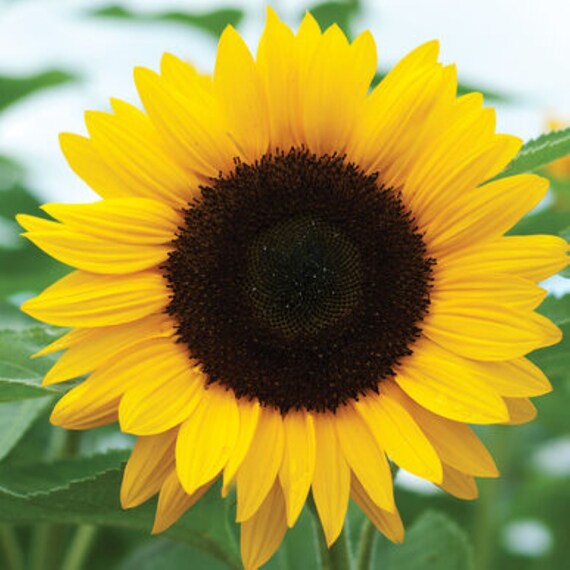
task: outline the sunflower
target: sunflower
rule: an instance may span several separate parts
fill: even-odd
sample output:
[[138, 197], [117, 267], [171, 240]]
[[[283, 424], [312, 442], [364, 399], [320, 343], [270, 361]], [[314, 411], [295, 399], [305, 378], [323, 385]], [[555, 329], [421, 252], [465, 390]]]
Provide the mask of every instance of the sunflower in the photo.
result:
[[53, 220], [21, 215], [25, 236], [51, 256], [77, 269], [23, 305], [24, 312], [47, 323], [73, 328], [39, 354], [66, 351], [45, 377], [46, 386], [89, 375], [59, 399], [50, 421], [69, 429], [88, 429], [118, 421], [122, 431], [139, 436], [125, 470], [121, 492], [122, 506], [131, 509], [159, 492], [154, 533], [168, 528], [220, 478], [223, 496], [235, 485], [244, 568], [255, 569], [268, 560], [299, 516], [310, 492], [329, 546], [339, 537], [351, 497], [386, 537], [399, 543], [405, 531], [395, 505], [390, 462], [468, 500], [478, 495], [474, 477], [497, 477], [495, 462], [467, 424], [516, 424], [531, 420], [536, 412], [528, 398], [550, 391], [549, 382], [524, 354], [560, 341], [560, 330], [535, 310], [546, 294], [536, 283], [567, 266], [567, 242], [555, 236], [504, 237], [504, 233], [544, 197], [548, 184], [537, 175], [522, 175], [492, 180], [512, 159], [522, 145], [516, 137], [495, 134], [495, 114], [476, 92], [457, 98], [455, 67], [438, 64], [438, 43], [429, 41], [408, 55], [371, 91], [377, 54], [371, 33], [365, 32], [350, 43], [336, 25], [323, 32], [308, 13], [295, 34], [270, 9], [255, 59], [231, 26], [221, 35], [213, 77], [170, 55], [163, 56], [160, 73], [138, 68], [134, 75], [144, 110], [112, 99], [112, 113], [87, 112], [88, 137], [63, 133], [60, 144], [73, 170], [102, 197], [93, 204], [43, 206]]

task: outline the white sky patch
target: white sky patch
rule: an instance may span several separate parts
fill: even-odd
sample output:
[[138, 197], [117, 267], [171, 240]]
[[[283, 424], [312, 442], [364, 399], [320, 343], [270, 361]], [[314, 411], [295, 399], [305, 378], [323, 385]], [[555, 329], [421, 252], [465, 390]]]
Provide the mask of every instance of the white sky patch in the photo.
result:
[[551, 475], [561, 477], [565, 477], [570, 476], [570, 435], [544, 444], [539, 447], [534, 454], [533, 459], [533, 463], [539, 468], [541, 472]]
[[397, 474], [395, 481], [395, 484], [399, 487], [425, 495], [434, 495], [443, 492], [433, 484], [426, 480], [418, 477], [402, 469], [400, 469]]
[[506, 549], [511, 552], [523, 556], [537, 558], [545, 555], [551, 549], [553, 541], [550, 530], [540, 521], [532, 519], [527, 519], [509, 523], [503, 530], [503, 541]]

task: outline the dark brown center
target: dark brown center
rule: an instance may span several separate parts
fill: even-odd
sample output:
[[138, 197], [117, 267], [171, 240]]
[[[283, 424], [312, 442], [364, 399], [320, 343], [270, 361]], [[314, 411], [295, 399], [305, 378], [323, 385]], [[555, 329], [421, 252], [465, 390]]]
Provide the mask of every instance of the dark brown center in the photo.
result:
[[210, 383], [215, 381], [233, 390], [236, 396], [251, 398], [286, 413], [290, 409], [329, 411], [369, 390], [378, 390], [383, 379], [392, 376], [399, 360], [410, 353], [428, 307], [433, 260], [427, 257], [424, 241], [398, 193], [381, 186], [378, 175], [367, 175], [339, 156], [316, 156], [303, 149], [292, 149], [287, 153], [268, 154], [255, 164], [236, 163], [234, 172], [220, 177], [201, 189], [203, 195], [185, 210], [185, 222], [174, 241], [174, 250], [164, 268], [173, 295], [167, 310], [177, 321], [179, 341], [186, 344], [192, 357], [199, 362]]

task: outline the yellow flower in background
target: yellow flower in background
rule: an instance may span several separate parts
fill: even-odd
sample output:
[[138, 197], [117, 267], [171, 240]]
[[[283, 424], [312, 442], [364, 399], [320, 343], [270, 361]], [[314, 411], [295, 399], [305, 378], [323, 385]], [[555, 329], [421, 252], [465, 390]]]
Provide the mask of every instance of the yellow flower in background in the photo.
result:
[[77, 269], [22, 306], [34, 318], [73, 329], [39, 354], [66, 350], [43, 381], [49, 385], [88, 374], [89, 378], [61, 397], [52, 414], [52, 423], [71, 429], [87, 429], [118, 421], [122, 431], [139, 436], [124, 475], [120, 498], [125, 508], [135, 507], [159, 492], [154, 533], [168, 528], [220, 478], [224, 497], [235, 484], [243, 566], [254, 570], [270, 558], [312, 494], [329, 546], [340, 536], [350, 496], [390, 540], [402, 541], [404, 530], [395, 504], [388, 460], [465, 500], [478, 495], [474, 477], [497, 477], [495, 462], [467, 424], [523, 423], [536, 415], [528, 398], [550, 391], [549, 381], [524, 355], [560, 340], [560, 330], [534, 311], [546, 294], [536, 283], [567, 266], [567, 242], [554, 236], [504, 237], [504, 233], [543, 198], [549, 184], [537, 175], [521, 175], [486, 183], [508, 164], [521, 146], [517, 137], [495, 134], [495, 114], [476, 92], [457, 99], [455, 67], [437, 64], [438, 44], [431, 41], [406, 56], [374, 90], [368, 91], [377, 66], [373, 36], [364, 32], [351, 45], [336, 25], [323, 32], [309, 13], [295, 35], [270, 9], [255, 59], [233, 27], [221, 36], [213, 77], [204, 75], [170, 54], [163, 57], [160, 74], [137, 68], [135, 78], [145, 112], [115, 99], [112, 113], [87, 112], [89, 138], [64, 133], [60, 143], [71, 166], [103, 199], [92, 204], [43, 206], [55, 221], [19, 215], [27, 237], [53, 257]]
[[[563, 180], [570, 179], [570, 155], [550, 163], [545, 169], [547, 174], [555, 178], [561, 179]], [[547, 122], [547, 131], [554, 131], [566, 128], [570, 125], [566, 122], [555, 118], [550, 118]]]

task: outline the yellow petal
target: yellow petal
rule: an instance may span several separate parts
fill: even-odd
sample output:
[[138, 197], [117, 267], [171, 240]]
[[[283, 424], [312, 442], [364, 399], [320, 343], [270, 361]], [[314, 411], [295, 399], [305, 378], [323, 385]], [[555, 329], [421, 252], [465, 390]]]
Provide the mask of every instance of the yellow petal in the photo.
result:
[[533, 235], [531, 236], [509, 236], [459, 251], [438, 261], [438, 265], [448, 267], [467, 268], [471, 271], [493, 274], [500, 273], [516, 275], [535, 281], [540, 281], [560, 271], [568, 265], [568, 243], [563, 239], [555, 236], [545, 235]]
[[162, 78], [183, 94], [193, 89], [195, 84], [199, 82], [202, 93], [212, 93], [212, 78], [208, 75], [201, 74], [188, 62], [180, 59], [174, 55], [169, 53], [164, 53], [161, 59], [160, 69]]
[[196, 177], [183, 170], [172, 158], [167, 148], [149, 119], [144, 113], [132, 106], [117, 100], [113, 100], [114, 114], [99, 112], [86, 112], [85, 117], [93, 148], [98, 153], [117, 179], [122, 189], [121, 196], [137, 196], [156, 199], [178, 207], [183, 206], [197, 194], [198, 186]]
[[383, 449], [379, 447], [367, 425], [357, 412], [351, 407], [345, 406], [336, 410], [335, 417], [335, 426], [339, 442], [343, 453], [352, 471], [362, 485], [373, 502], [383, 509], [394, 512], [395, 508], [392, 475]]
[[273, 409], [265, 407], [261, 408], [256, 430], [248, 451], [237, 472], [236, 480], [237, 492], [237, 521], [242, 522], [247, 520], [256, 513], [275, 482], [282, 461], [284, 449], [284, 433], [282, 415]]
[[174, 445], [176, 438], [176, 429], [164, 433], [151, 436], [138, 438], [125, 469], [122, 481], [120, 498], [122, 507], [126, 509], [135, 507], [141, 504], [158, 492], [174, 466]]
[[257, 427], [260, 413], [260, 405], [257, 400], [253, 401], [242, 399], [238, 401], [239, 421], [239, 431], [235, 446], [224, 469], [223, 479], [222, 496], [226, 497], [229, 491], [229, 487], [237, 471], [249, 450], [252, 441]]
[[178, 475], [181, 483], [187, 493], [192, 494], [201, 486], [221, 472], [234, 449], [239, 430], [239, 415], [237, 403], [233, 392], [215, 384], [211, 384], [206, 388], [197, 407], [180, 428], [176, 449], [176, 462]]
[[307, 11], [302, 20], [294, 39], [294, 52], [295, 60], [294, 64], [295, 71], [289, 82], [289, 86], [290, 92], [289, 97], [291, 104], [290, 112], [293, 119], [291, 123], [292, 135], [297, 144], [306, 144], [306, 140], [304, 124], [304, 115], [303, 110], [305, 102], [304, 91], [305, 93], [305, 84], [304, 79], [313, 60], [316, 51], [321, 41], [322, 36], [320, 28], [314, 17]]
[[439, 485], [443, 490], [460, 499], [467, 500], [472, 500], [478, 498], [478, 491], [476, 483], [473, 477], [459, 471], [448, 465], [444, 464], [444, 475], [442, 483]]
[[151, 271], [138, 273], [126, 276], [106, 276], [80, 271], [75, 271], [53, 284], [38, 296], [24, 303], [21, 308], [24, 312], [37, 319], [59, 326], [95, 327], [120, 324], [133, 321], [163, 310], [169, 302], [169, 292], [161, 275]]
[[517, 425], [530, 422], [535, 419], [537, 412], [536, 408], [530, 400], [526, 398], [504, 398], [509, 414], [509, 420], [502, 423], [513, 425]]
[[351, 482], [351, 496], [352, 498], [380, 532], [385, 535], [388, 539], [395, 543], [402, 543], [404, 539], [404, 527], [398, 511], [390, 512], [382, 509], [376, 505], [368, 495], [363, 487], [356, 477], [352, 477]]
[[17, 222], [25, 229], [29, 232], [46, 232], [57, 231], [61, 226], [54, 221], [25, 214], [18, 214], [16, 217]]
[[280, 21], [273, 9], [268, 5], [265, 28], [260, 40], [257, 54], [256, 63], [259, 75], [264, 88], [268, 107], [268, 113], [272, 150], [279, 148], [285, 150], [298, 145], [296, 134], [302, 131], [298, 124], [300, 120], [299, 74], [295, 54], [294, 36], [290, 28]]
[[391, 385], [391, 395], [395, 398], [409, 411], [431, 443], [443, 462], [463, 472], [481, 477], [495, 477], [499, 475], [495, 462], [485, 447], [471, 429], [467, 425], [444, 418], [430, 412], [407, 396], [395, 385]]
[[[54, 425], [60, 425], [69, 429], [84, 429], [116, 420], [119, 399], [127, 390], [142, 383], [151, 383], [169, 372], [172, 361], [171, 354], [181, 350], [173, 341], [150, 339], [128, 348], [112, 359], [106, 366], [102, 366], [85, 381], [65, 394], [56, 405], [52, 413], [51, 420]], [[107, 416], [113, 418], [106, 421]]]
[[394, 389], [391, 382], [385, 381], [381, 383], [379, 395], [370, 393], [356, 402], [356, 408], [366, 422], [379, 444], [396, 464], [410, 472], [431, 481], [438, 482], [442, 481], [442, 471], [441, 462], [431, 443], [418, 426], [414, 419], [400, 403], [393, 394]]
[[[404, 192], [413, 195], [413, 210], [422, 212], [420, 226], [427, 227], [444, 206], [455, 200], [456, 197], [465, 195], [496, 174], [510, 162], [522, 145], [522, 141], [515, 137], [504, 135], [493, 135], [490, 140], [486, 137], [474, 141], [464, 140], [472, 129], [463, 127], [457, 131], [457, 137], [441, 136], [446, 143], [438, 162], [434, 162], [431, 169], [427, 167], [424, 157], [420, 157], [416, 163], [416, 171], [411, 173], [407, 179]], [[428, 146], [426, 150], [427, 156], [432, 157], [431, 150]]]
[[152, 268], [165, 262], [172, 247], [164, 245], [141, 246], [96, 239], [81, 233], [70, 230], [59, 224], [55, 231], [43, 232], [29, 232], [22, 234], [28, 239], [53, 258], [68, 265], [81, 270], [106, 275], [118, 275], [134, 273]]
[[248, 161], [252, 162], [258, 159], [267, 151], [269, 144], [269, 128], [267, 104], [261, 82], [256, 69], [253, 58], [245, 43], [233, 27], [227, 26], [219, 40], [214, 76], [214, 88], [227, 122], [232, 138]]
[[376, 49], [371, 33], [363, 33], [350, 45], [343, 33], [337, 25], [332, 25], [322, 36], [315, 47], [311, 46], [312, 56], [301, 69], [300, 86], [302, 97], [302, 113], [306, 143], [309, 149], [318, 154], [342, 152], [353, 128], [360, 108], [364, 101], [372, 78], [376, 69]]
[[[476, 112], [482, 106], [475, 100], [460, 102], [455, 100], [457, 85], [457, 71], [454, 65], [443, 66], [437, 65], [426, 70], [411, 83], [400, 86], [405, 90], [395, 105], [402, 122], [393, 126], [401, 139], [394, 143], [389, 140], [383, 161], [385, 170], [382, 176], [385, 187], [396, 186], [404, 191], [404, 201], [409, 204], [409, 197], [417, 194], [418, 188], [405, 184], [417, 162], [426, 163], [425, 150], [436, 140], [441, 140], [447, 129], [455, 123], [461, 115]], [[467, 131], [472, 133], [472, 138], [477, 137], [481, 130], [486, 130], [486, 123], [480, 117], [478, 129], [471, 128]], [[417, 221], [423, 222], [423, 209], [414, 203], [411, 209], [415, 212]], [[374, 154], [373, 149], [369, 149], [369, 153]], [[405, 112], [407, 103], [409, 113]]]
[[88, 338], [90, 329], [77, 328], [71, 330], [63, 335], [58, 339], [31, 356], [31, 359], [61, 351], [76, 345], [83, 341], [84, 339]]
[[197, 79], [185, 92], [184, 96], [166, 81], [151, 71], [143, 68], [136, 68], [135, 73], [135, 80], [140, 97], [149, 115], [157, 129], [167, 142], [172, 153], [177, 162], [196, 173], [203, 178], [216, 177], [220, 171], [227, 172], [233, 170], [233, 158], [241, 155], [228, 134], [228, 127], [224, 120], [218, 104], [212, 93], [204, 88], [203, 82]]
[[279, 476], [283, 490], [286, 505], [287, 525], [292, 527], [300, 514], [304, 505], [313, 478], [315, 463], [315, 436], [313, 418], [309, 413], [290, 411], [283, 417], [284, 437], [284, 450], [283, 461], [279, 472]]
[[256, 514], [241, 524], [241, 554], [245, 570], [256, 570], [271, 558], [283, 540], [287, 527], [285, 501], [279, 484], [276, 480]]
[[[70, 332], [81, 333], [80, 341], [72, 340], [66, 343], [70, 348], [59, 358], [45, 376], [42, 382], [44, 386], [60, 383], [89, 373], [113, 356], [132, 346], [150, 338], [157, 338], [163, 336], [171, 336], [170, 323], [166, 324], [168, 320], [165, 315], [153, 315], [132, 323], [137, 326], [121, 325], [91, 329], [76, 329]], [[55, 344], [64, 339], [62, 338], [33, 356], [41, 356], [66, 347]], [[151, 327], [157, 322], [157, 328], [140, 328], [138, 326], [147, 324]], [[117, 340], [117, 344], [112, 343], [113, 338]]]
[[544, 316], [528, 311], [489, 302], [466, 305], [450, 299], [444, 301], [434, 302], [430, 308], [430, 313], [422, 324], [422, 329], [428, 338], [449, 350], [466, 357], [481, 360], [497, 361], [517, 358], [539, 348], [555, 344], [561, 340], [561, 331]]
[[[472, 94], [456, 99], [457, 81], [457, 73], [455, 65], [445, 67], [440, 71], [434, 66], [431, 71], [433, 80], [429, 81], [427, 72], [413, 83], [402, 96], [406, 98], [415, 94], [418, 101], [413, 101], [409, 107], [413, 108], [423, 101], [425, 116], [418, 117], [417, 124], [410, 123], [410, 118], [406, 117], [408, 132], [403, 133], [405, 138], [399, 142], [400, 149], [404, 140], [408, 145], [402, 157], [396, 156], [391, 170], [399, 173], [398, 179], [393, 174], [391, 179], [399, 180], [404, 186], [406, 196], [413, 197], [414, 211], [420, 214], [420, 221], [429, 222], [431, 217], [424, 218], [424, 214], [434, 213], [425, 203], [426, 187], [432, 188], [439, 183], [439, 191], [443, 196], [434, 193], [433, 201], [439, 203], [448, 203], [456, 197], [441, 182], [469, 157], [480, 152], [482, 148], [492, 140], [496, 121], [494, 110], [483, 108], [483, 97], [479, 94]], [[419, 93], [416, 89], [424, 87]], [[400, 163], [399, 170], [394, 167]], [[402, 102], [398, 102], [401, 109]]]
[[342, 530], [347, 510], [350, 491], [350, 469], [341, 449], [334, 427], [335, 417], [329, 414], [314, 414], [316, 442], [316, 461], [312, 489], [313, 496], [325, 536], [326, 542], [329, 547], [335, 542]]
[[548, 292], [528, 279], [513, 275], [472, 272], [469, 267], [456, 265], [450, 268], [436, 266], [434, 287], [430, 294], [430, 298], [434, 305], [447, 302], [455, 302], [473, 305], [480, 303], [488, 304], [494, 302], [503, 305], [515, 306], [515, 308], [532, 310], [539, 306]]
[[128, 189], [105, 162], [94, 147], [92, 141], [88, 138], [70, 133], [62, 133], [59, 138], [61, 149], [70, 166], [77, 175], [81, 178], [98, 194], [104, 198], [114, 198], [128, 195]]
[[[172, 336], [175, 331], [173, 321], [166, 314], [156, 314], [127, 324], [91, 329], [75, 329], [75, 334], [68, 349], [56, 362], [44, 378], [42, 385], [50, 385], [78, 377], [94, 370], [114, 356], [129, 347], [151, 338], [168, 337]], [[60, 345], [53, 344], [48, 347], [49, 351], [65, 348], [59, 338]]]
[[354, 130], [347, 146], [348, 158], [358, 164], [365, 170], [382, 172], [383, 181], [388, 187], [395, 182], [394, 176], [386, 172], [400, 159], [406, 156], [406, 152], [414, 143], [418, 135], [419, 125], [423, 125], [442, 92], [443, 74], [436, 62], [439, 47], [437, 42], [429, 42], [414, 51], [400, 61], [380, 83], [366, 100], [362, 109], [357, 118]]
[[160, 364], [156, 363], [153, 375], [147, 374], [140, 377], [136, 383], [128, 386], [119, 406], [119, 422], [123, 431], [137, 435], [151, 435], [169, 430], [185, 421], [193, 412], [205, 395], [204, 390], [205, 379], [203, 373], [190, 359], [185, 348], [170, 339], [155, 339], [153, 347], [157, 351], [161, 349]]
[[395, 378], [398, 385], [416, 402], [434, 413], [459, 422], [487, 424], [504, 421], [509, 418], [506, 406], [497, 392], [481, 381], [471, 367], [471, 361], [445, 350], [426, 339], [421, 339], [414, 347], [414, 354], [405, 361]]
[[542, 395], [551, 391], [552, 387], [549, 381], [540, 369], [525, 358], [520, 358], [515, 360], [500, 362], [477, 362], [473, 365], [480, 371], [481, 379], [502, 396], [517, 398], [522, 398]]
[[463, 247], [469, 247], [477, 242], [499, 237], [521, 219], [523, 215], [535, 207], [546, 194], [549, 184], [546, 179], [530, 174], [504, 178], [470, 190], [450, 201], [446, 207], [441, 208], [436, 217], [431, 222], [427, 229], [426, 240], [429, 245], [430, 254], [437, 257], [443, 252], [447, 252]]
[[[54, 425], [62, 427], [66, 429], [81, 430], [87, 430], [107, 425], [118, 421], [118, 412], [119, 398], [112, 399], [108, 398], [87, 397], [83, 396], [82, 401], [78, 403], [78, 394], [74, 393], [77, 387], [66, 394], [55, 406], [50, 417], [50, 422]], [[69, 399], [65, 400], [63, 399], [70, 395]]]
[[166, 530], [171, 526], [208, 491], [213, 484], [215, 480], [213, 480], [204, 485], [191, 495], [189, 495], [185, 492], [180, 483], [175, 469], [172, 469], [161, 488], [158, 501], [152, 534], [157, 534]]
[[99, 239], [134, 245], [158, 245], [170, 243], [174, 237], [181, 222], [180, 214], [169, 206], [156, 200], [144, 198], [118, 198], [102, 200], [98, 202], [83, 204], [47, 204], [42, 207], [49, 215], [61, 222], [68, 228]]

